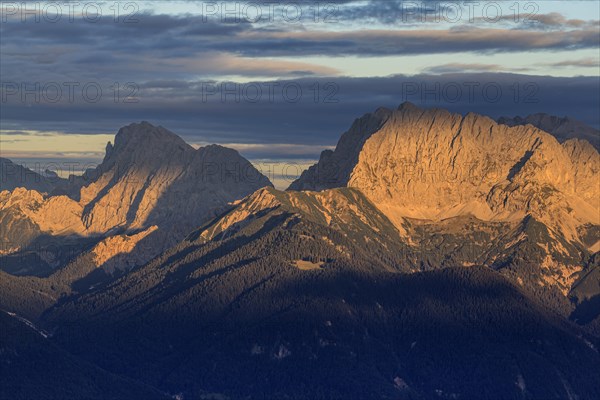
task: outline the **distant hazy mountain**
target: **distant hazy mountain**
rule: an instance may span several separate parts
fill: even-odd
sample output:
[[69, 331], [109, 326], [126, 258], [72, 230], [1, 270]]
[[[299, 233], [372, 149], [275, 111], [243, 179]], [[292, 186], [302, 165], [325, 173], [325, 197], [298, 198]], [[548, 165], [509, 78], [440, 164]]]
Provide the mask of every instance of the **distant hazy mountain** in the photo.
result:
[[[144, 239], [152, 244], [136, 250], [148, 250], [143, 254], [134, 255], [135, 260], [146, 260], [174, 244], [190, 231], [218, 213], [230, 202], [241, 198], [271, 183], [236, 151], [215, 145], [194, 149], [175, 134], [163, 128], [144, 122], [121, 128], [115, 138], [115, 144], [108, 143], [104, 160], [96, 169], [87, 171], [83, 177], [71, 177], [69, 186], [59, 189], [65, 194], [45, 196], [37, 191], [20, 188], [10, 191], [0, 192], [0, 223], [2, 227], [3, 253], [16, 254], [20, 261], [25, 253], [32, 264], [50, 264], [35, 258], [33, 254], [51, 246], [56, 253], [66, 238], [80, 237], [88, 244], [90, 238], [101, 240], [108, 236], [126, 234], [131, 248], [136, 246], [130, 241]], [[123, 251], [114, 251], [116, 246], [101, 246], [96, 248], [97, 252], [106, 251], [97, 258], [106, 261]], [[12, 259], [5, 261], [5, 268], [25, 273], [23, 266], [14, 266]], [[56, 264], [64, 263], [65, 259], [57, 256]], [[71, 256], [78, 255], [71, 247]]]
[[530, 124], [555, 136], [561, 143], [570, 139], [581, 139], [586, 140], [593, 145], [596, 149], [600, 151], [600, 130], [591, 127], [581, 122], [568, 117], [558, 117], [542, 113], [530, 114], [525, 118], [518, 116], [513, 118], [509, 117], [500, 117], [497, 122], [508, 126], [525, 125]]
[[46, 170], [45, 172], [41, 173], [32, 170], [15, 163], [8, 159], [0, 157], [0, 191], [8, 190], [11, 191], [18, 187], [34, 190], [40, 192], [51, 193], [56, 187], [65, 183], [65, 180], [58, 177], [54, 172]]

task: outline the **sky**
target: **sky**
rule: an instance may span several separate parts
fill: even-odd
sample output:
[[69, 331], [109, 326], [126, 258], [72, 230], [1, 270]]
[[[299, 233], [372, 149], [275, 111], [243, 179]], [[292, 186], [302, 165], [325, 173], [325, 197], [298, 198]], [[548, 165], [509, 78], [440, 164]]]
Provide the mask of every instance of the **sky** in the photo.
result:
[[283, 176], [312, 163], [323, 149], [332, 148], [354, 119], [381, 106], [394, 108], [406, 100], [427, 107], [438, 107], [461, 113], [478, 112], [495, 118], [540, 112], [576, 118], [594, 127], [600, 127], [600, 1], [346, 1], [259, 1], [240, 1], [0, 2], [0, 155], [42, 170], [45, 163], [77, 162], [86, 167], [103, 159], [105, 145], [123, 125], [144, 120], [168, 128], [195, 146], [216, 143], [232, 147], [282, 181]]

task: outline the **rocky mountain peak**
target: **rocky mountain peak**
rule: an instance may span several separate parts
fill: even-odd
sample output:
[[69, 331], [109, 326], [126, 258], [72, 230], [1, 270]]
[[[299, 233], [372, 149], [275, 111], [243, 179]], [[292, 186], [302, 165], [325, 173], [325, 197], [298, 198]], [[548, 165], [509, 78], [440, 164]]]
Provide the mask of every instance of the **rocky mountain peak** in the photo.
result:
[[120, 128], [115, 137], [114, 146], [109, 142], [106, 151], [105, 161], [115, 158], [128, 161], [153, 160], [160, 161], [161, 158], [175, 154], [191, 153], [195, 150], [180, 137], [174, 133], [160, 126], [155, 126], [145, 121], [138, 123], [133, 123], [124, 127]]
[[113, 146], [109, 145], [103, 163], [97, 168], [93, 182], [81, 188], [80, 203], [85, 204], [84, 219], [89, 229], [103, 232], [115, 226], [139, 229], [154, 225], [159, 227], [180, 225], [177, 230], [188, 230], [190, 224], [197, 224], [229, 202], [242, 197], [261, 187], [270, 185], [270, 181], [234, 150], [216, 145], [212, 145], [195, 149], [176, 134], [162, 127], [143, 121], [119, 129]]
[[319, 163], [311, 167], [302, 173], [301, 177], [290, 185], [289, 190], [321, 190], [343, 186], [342, 182], [347, 182], [351, 172], [358, 159], [359, 152], [367, 139], [374, 133], [380, 129], [383, 125], [394, 113], [393, 111], [383, 107], [377, 109], [374, 113], [368, 113], [355, 120], [349, 130], [342, 135], [338, 143], [335, 151], [328, 150], [322, 151]]
[[214, 155], [219, 156], [229, 156], [240, 157], [239, 153], [237, 150], [225, 147], [220, 145], [214, 144], [204, 146], [200, 147], [196, 150], [197, 153], [201, 153]]
[[23, 196], [16, 192], [11, 201], [0, 199], [0, 211], [7, 210], [15, 221], [15, 226], [21, 223], [32, 225], [28, 239], [18, 239], [19, 246], [26, 245], [37, 236], [74, 235], [81, 237], [100, 237], [124, 234], [130, 237], [155, 226], [156, 230], [143, 237], [145, 244], [139, 248], [149, 250], [143, 255], [135, 255], [134, 260], [148, 259], [178, 241], [195, 228], [222, 211], [232, 202], [242, 198], [265, 186], [271, 186], [270, 181], [236, 151], [220, 146], [207, 146], [196, 150], [177, 135], [162, 127], [145, 122], [128, 125], [118, 130], [114, 142], [106, 145], [106, 154], [104, 160], [97, 168], [89, 170], [82, 176], [74, 177], [64, 196], [53, 194], [46, 197], [39, 196]]
[[[422, 115], [427, 111], [408, 101], [405, 101], [399, 105], [393, 113], [401, 115], [405, 117], [419, 118]], [[433, 112], [438, 111], [438, 109], [431, 109]]]
[[175, 141], [179, 144], [186, 143], [178, 135], [161, 126], [156, 126], [146, 121], [143, 121], [139, 123], [133, 123], [119, 129], [115, 137], [115, 145], [117, 145], [131, 141], [138, 141], [140, 144], [146, 141], [161, 142], [170, 142]]
[[423, 109], [405, 102], [398, 109], [382, 118], [370, 114], [356, 121], [348, 132], [343, 135], [334, 152], [323, 154], [318, 164], [310, 169], [289, 187], [293, 190], [305, 189], [314, 190], [347, 186], [359, 189], [400, 226], [405, 217], [438, 220], [465, 214], [470, 214], [484, 220], [515, 220], [530, 214], [552, 226], [560, 226], [561, 231], [569, 238], [577, 237], [575, 226], [587, 223], [598, 224], [600, 205], [598, 200], [600, 196], [597, 178], [600, 162], [599, 153], [582, 143], [570, 142], [562, 145], [551, 135], [531, 125], [506, 126], [480, 114], [470, 113], [464, 116], [439, 109]]

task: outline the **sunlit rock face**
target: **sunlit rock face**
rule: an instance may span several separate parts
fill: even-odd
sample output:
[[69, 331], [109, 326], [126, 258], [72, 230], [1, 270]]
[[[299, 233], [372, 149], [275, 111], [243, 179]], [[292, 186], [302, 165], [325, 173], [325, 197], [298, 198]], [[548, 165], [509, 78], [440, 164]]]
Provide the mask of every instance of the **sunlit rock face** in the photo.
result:
[[[153, 251], [152, 247], [138, 248], [145, 238], [157, 230], [157, 226], [152, 226], [143, 231], [129, 235], [124, 234], [111, 236], [97, 243], [91, 251], [93, 258], [96, 267], [101, 267], [108, 272], [113, 272], [116, 270], [123, 270], [133, 266], [142, 264], [149, 260], [153, 255]], [[129, 254], [138, 249], [133, 256]]]
[[117, 227], [123, 227], [137, 229], [154, 225], [161, 227], [168, 226], [182, 232], [201, 223], [229, 202], [243, 197], [264, 186], [270, 186], [269, 180], [261, 174], [245, 159], [233, 150], [215, 145], [195, 149], [167, 129], [143, 122], [124, 127], [117, 133], [114, 146], [108, 145], [105, 159], [95, 172], [97, 179], [90, 184], [81, 188], [81, 203], [86, 205], [82, 219], [90, 232], [104, 232]]
[[[115, 143], [107, 145], [105, 158], [97, 168], [87, 171], [83, 177], [72, 177], [71, 182], [51, 194], [20, 188], [0, 192], [0, 221], [2, 225], [3, 253], [10, 254], [25, 250], [40, 253], [54, 237], [57, 241], [54, 247], [61, 245], [60, 239], [65, 237], [102, 239], [108, 236], [123, 234], [143, 240], [143, 256], [136, 255], [133, 259], [145, 261], [180, 240], [199, 225], [223, 211], [230, 202], [240, 199], [260, 188], [271, 185], [270, 181], [234, 150], [215, 145], [195, 149], [178, 136], [162, 127], [143, 122], [129, 125], [120, 129], [115, 138]], [[112, 241], [104, 242], [103, 254], [112, 253], [106, 248]], [[148, 232], [142, 237], [136, 235], [142, 231]], [[115, 254], [127, 253], [125, 248]]]
[[[340, 145], [351, 137], [363, 135], [357, 157], [338, 144], [335, 152], [324, 154], [314, 170], [322, 173], [307, 173], [291, 185], [290, 189], [317, 189], [346, 186], [358, 188], [395, 220], [402, 217], [438, 220], [459, 215], [471, 214], [483, 220], [515, 220], [530, 214], [561, 229], [566, 235], [573, 236], [575, 227], [587, 223], [599, 224], [599, 188], [596, 181], [600, 170], [600, 157], [593, 147], [585, 141], [569, 140], [561, 145], [554, 137], [530, 125], [510, 127], [501, 125], [486, 117], [470, 113], [465, 116], [438, 109], [420, 109], [409, 103], [405, 103], [392, 113], [379, 111], [356, 121], [348, 133], [341, 138]], [[337, 167], [337, 160], [354, 158], [358, 160], [350, 167], [343, 166], [349, 173], [335, 176], [327, 172]], [[381, 121], [381, 114], [385, 120], [377, 130], [365, 129], [365, 121]]]
[[[49, 246], [54, 255], [50, 258], [55, 258], [57, 253], [63, 252], [57, 248], [67, 244], [66, 240], [53, 243], [51, 238], [80, 237], [85, 235], [86, 230], [81, 218], [83, 210], [81, 205], [67, 196], [60, 196], [48, 197], [43, 193], [18, 187], [11, 191], [7, 190], [0, 192], [0, 257], [12, 256], [13, 260], [11, 261], [4, 258], [0, 260], [2, 269], [14, 272], [21, 271], [25, 273], [32, 272], [37, 269], [36, 262], [25, 255], [32, 255], [36, 258], [48, 258], [46, 254]], [[57, 259], [50, 262], [42, 260], [38, 264], [44, 265], [48, 264], [52, 267], [58, 267], [60, 263]]]
[[373, 113], [365, 114], [360, 118], [356, 119], [348, 131], [342, 135], [336, 147], [335, 151], [327, 150], [322, 152], [319, 163], [311, 167], [302, 173], [301, 177], [292, 183], [289, 188], [291, 190], [309, 190], [316, 191], [344, 186], [346, 186], [349, 180], [366, 140], [373, 134], [381, 129], [393, 112], [385, 108], [380, 108]]
[[470, 243], [472, 249], [461, 256], [465, 265], [484, 264], [500, 268], [519, 264], [521, 269], [515, 274], [535, 285], [556, 286], [563, 294], [568, 292], [578, 278], [586, 274], [589, 256], [598, 250], [598, 233], [600, 226], [600, 155], [588, 141], [572, 138], [561, 143], [552, 135], [531, 125], [508, 126], [481, 115], [470, 113], [465, 116], [438, 109], [422, 109], [405, 102], [396, 111], [380, 109], [357, 120], [341, 138], [335, 151], [323, 153], [319, 162], [290, 186], [290, 190], [321, 190], [339, 187], [351, 187], [359, 190], [391, 220], [407, 243], [421, 247], [424, 254], [436, 254], [440, 260], [454, 255], [460, 242]]

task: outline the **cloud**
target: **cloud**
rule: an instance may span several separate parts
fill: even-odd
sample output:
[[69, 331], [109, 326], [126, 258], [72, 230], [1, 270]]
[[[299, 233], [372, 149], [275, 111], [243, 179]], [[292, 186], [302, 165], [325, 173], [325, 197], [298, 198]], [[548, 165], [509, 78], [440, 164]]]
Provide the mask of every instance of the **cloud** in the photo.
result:
[[245, 32], [239, 35], [245, 44], [242, 49], [237, 42], [223, 42], [218, 45], [222, 49], [239, 52], [248, 56], [279, 56], [290, 55], [291, 50], [299, 55], [312, 55], [316, 54], [378, 56], [436, 54], [462, 52], [478, 52], [482, 53], [594, 48], [600, 46], [600, 40], [596, 29], [591, 29], [561, 32], [547, 32], [495, 29], [485, 29], [468, 27], [445, 30], [367, 30], [347, 32], [316, 31], [304, 32]]
[[[2, 53], [0, 60], [4, 81], [27, 82], [34, 78], [44, 82], [80, 81], [105, 79], [120, 82], [165, 79], [189, 79], [219, 75], [258, 77], [270, 75], [274, 78], [292, 76], [335, 75], [339, 72], [329, 67], [283, 59], [287, 57], [324, 57], [324, 65], [329, 57], [356, 56], [360, 57], [441, 54], [464, 52], [484, 54], [506, 52], [552, 51], [582, 49], [596, 49], [600, 44], [597, 21], [581, 23], [566, 19], [559, 14], [538, 15], [544, 23], [515, 25], [509, 29], [498, 24], [475, 24], [464, 22], [453, 24], [426, 24], [408, 29], [406, 25], [387, 26], [382, 30], [346, 10], [365, 10], [376, 16], [392, 7], [399, 7], [398, 3], [340, 3], [339, 23], [299, 23], [226, 23], [196, 15], [158, 15], [139, 13], [137, 24], [115, 23], [112, 18], [102, 18], [95, 24], [78, 17], [72, 22], [65, 18], [56, 23], [28, 23], [14, 22], [0, 23], [0, 38]], [[540, 24], [553, 28], [549, 30], [537, 29]]]
[[598, 26], [599, 20], [591, 20], [587, 21], [579, 19], [568, 19], [561, 14], [557, 13], [549, 13], [547, 14], [541, 14], [533, 16], [528, 20], [525, 21], [531, 26], [538, 26], [545, 29], [552, 28], [572, 28], [591, 27]]
[[521, 30], [525, 29], [532, 30], [547, 30], [563, 31], [569, 29], [597, 28], [600, 22], [599, 20], [568, 19], [561, 14], [556, 12], [540, 14], [536, 12], [529, 13], [525, 11], [515, 15], [514, 10], [510, 12], [493, 18], [476, 17], [473, 22], [478, 25], [481, 24], [488, 25], [491, 23], [510, 27]]
[[311, 76], [315, 75], [326, 76], [332, 76], [337, 75], [341, 72], [334, 68], [301, 62], [272, 59], [239, 57], [230, 54], [218, 53], [206, 53], [202, 57], [194, 58], [174, 58], [166, 61], [166, 67], [177, 70], [183, 70], [187, 71], [191, 74], [200, 74], [206, 76], [216, 76], [239, 75], [251, 77], [256, 76], [262, 77], [271, 76]]
[[585, 59], [568, 60], [556, 62], [544, 64], [545, 65], [555, 67], [589, 67], [598, 68], [600, 65], [600, 60], [591, 58], [583, 58]]
[[401, 25], [406, 26], [429, 23], [439, 23], [442, 16], [449, 21], [456, 21], [462, 18], [464, 13], [465, 9], [460, 3], [456, 2], [432, 1], [415, 1], [393, 0], [382, 1], [378, 0], [371, 0], [367, 2], [358, 1], [347, 4], [345, 6], [336, 8], [333, 14], [337, 20], [346, 21], [359, 21], [365, 23], [377, 22], [389, 25]]
[[[363, 78], [305, 78], [291, 80], [240, 82], [213, 82], [173, 80], [142, 83], [140, 87], [138, 103], [115, 103], [111, 96], [96, 103], [56, 104], [24, 104], [14, 98], [0, 108], [3, 129], [12, 130], [58, 131], [69, 133], [93, 134], [115, 132], [120, 127], [135, 121], [148, 120], [152, 123], [162, 125], [185, 137], [189, 143], [234, 143], [247, 145], [244, 151], [252, 152], [256, 158], [262, 155], [274, 157], [279, 153], [290, 159], [296, 149], [308, 157], [315, 146], [333, 146], [354, 119], [381, 106], [394, 107], [406, 100], [429, 107], [440, 107], [463, 113], [473, 111], [493, 117], [541, 112], [562, 116], [567, 115], [596, 127], [600, 126], [598, 113], [600, 84], [596, 76], [571, 78], [486, 72]], [[262, 89], [262, 96], [258, 100], [250, 90]], [[270, 151], [269, 143], [288, 144], [286, 149], [274, 144]], [[299, 88], [301, 96], [295, 95]]]
[[21, 151], [17, 150], [11, 150], [7, 151], [2, 151], [2, 157], [8, 158], [14, 161], [22, 159], [42, 160], [46, 159], [55, 160], [83, 160], [87, 161], [91, 160], [100, 161], [104, 156], [104, 151], [84, 151], [76, 152], [72, 151], [68, 152], [54, 151], [29, 151], [25, 150]]
[[[456, 73], [477, 72], [493, 72], [506, 71], [508, 67], [495, 64], [467, 63], [447, 63], [445, 64], [429, 67], [424, 70], [425, 73], [440, 74]], [[512, 68], [511, 70], [517, 72], [530, 70], [527, 68]]]
[[[374, 57], [469, 53], [488, 54], [537, 51], [549, 53], [581, 49], [597, 49], [600, 45], [597, 21], [570, 20], [559, 14], [539, 14], [537, 22], [525, 21], [514, 23], [505, 18], [495, 24], [480, 20], [470, 24], [463, 19], [455, 24], [419, 22], [422, 15], [431, 16], [428, 7], [443, 9], [444, 2], [422, 2], [424, 9], [411, 9], [411, 18], [406, 24], [398, 19], [401, 1], [329, 1], [337, 7], [337, 23], [286, 22], [228, 23], [199, 15], [162, 15], [140, 12], [134, 24], [116, 23], [109, 16], [93, 24], [80, 18], [52, 23], [0, 22], [0, 39], [2, 82], [24, 84], [27, 91], [35, 84], [78, 82], [73, 102], [67, 99], [67, 91], [56, 103], [20, 93], [1, 99], [0, 116], [3, 131], [54, 131], [95, 135], [113, 131], [133, 121], [148, 120], [173, 130], [193, 142], [234, 143], [254, 157], [309, 157], [317, 148], [333, 145], [355, 117], [381, 106], [394, 107], [406, 99], [427, 106], [445, 107], [458, 112], [474, 111], [494, 116], [541, 112], [572, 116], [595, 126], [600, 125], [598, 114], [598, 76], [566, 78], [501, 73], [499, 64], [450, 62], [430, 66], [423, 75], [378, 77], [349, 78], [327, 64], [334, 57]], [[549, 67], [597, 67], [597, 61], [550, 59]], [[103, 91], [97, 103], [82, 96], [82, 87], [88, 83], [98, 84]], [[503, 92], [498, 100], [492, 101], [490, 93], [499, 88]], [[451, 95], [458, 87], [463, 93], [456, 99]], [[301, 2], [307, 7], [314, 6], [315, 0]]]

